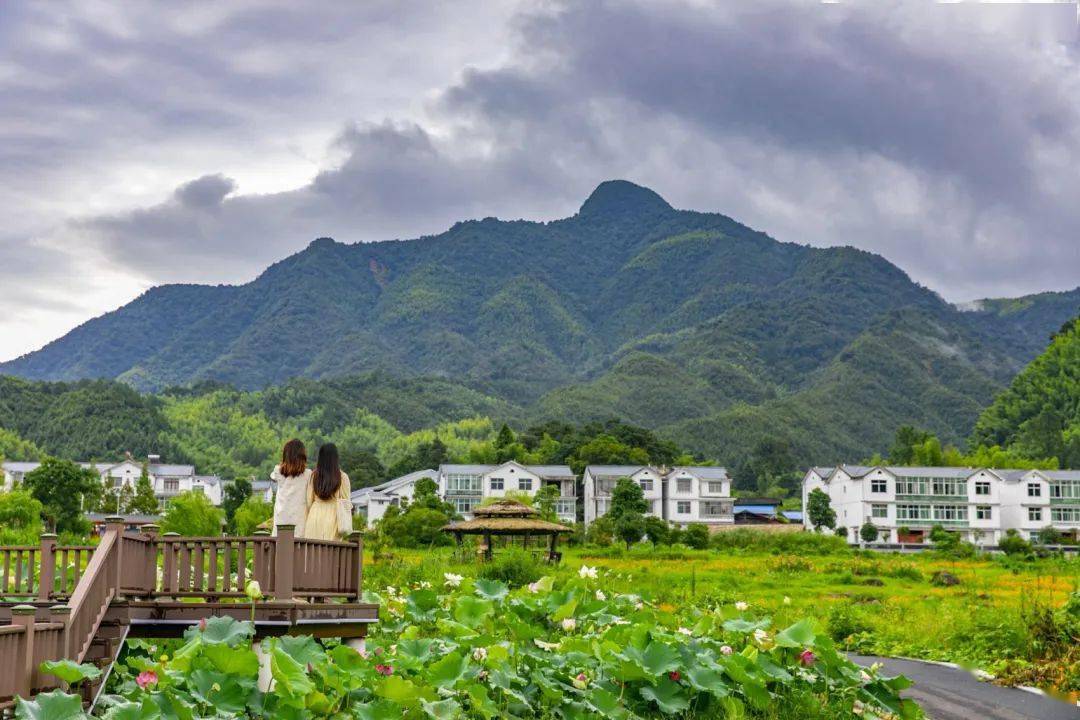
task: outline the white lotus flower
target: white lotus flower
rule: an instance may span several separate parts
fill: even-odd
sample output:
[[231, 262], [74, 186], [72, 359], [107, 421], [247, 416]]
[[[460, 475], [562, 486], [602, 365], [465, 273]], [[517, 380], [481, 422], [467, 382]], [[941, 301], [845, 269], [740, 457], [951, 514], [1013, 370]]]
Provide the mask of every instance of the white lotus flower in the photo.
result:
[[761, 629], [754, 630], [753, 636], [756, 642], [763, 644], [769, 640], [769, 636], [767, 632]]
[[679, 633], [686, 636], [693, 636], [693, 632], [689, 629], [684, 627], [679, 627], [677, 631]]
[[534, 594], [539, 592], [540, 588], [540, 584], [538, 580], [537, 582], [530, 583], [527, 587], [528, 587], [529, 592]]
[[747, 610], [749, 606], [747, 602], [739, 601], [735, 603], [736, 610], [742, 612]]
[[488, 652], [486, 648], [482, 647], [474, 648], [472, 655], [475, 660], [479, 662], [484, 662], [488, 656]]
[[444, 573], [445, 585], [449, 587], [459, 587], [464, 578], [462, 575], [450, 573]]
[[721, 646], [720, 650], [723, 655], [730, 655], [734, 652], [731, 646], [725, 644]]
[[598, 589], [595, 593], [595, 596], [598, 601], [604, 601], [606, 600], [606, 596], [602, 591]]
[[571, 632], [576, 629], [576, 620], [573, 618], [566, 618], [562, 620], [561, 625], [564, 631]]
[[549, 643], [538, 639], [534, 639], [534, 643], [539, 647], [544, 650], [549, 651], [554, 650], [559, 648], [559, 643]]
[[598, 575], [596, 567], [590, 567], [583, 565], [579, 570], [579, 577], [583, 579], [590, 578], [594, 579], [598, 577]]
[[245, 595], [253, 602], [263, 598], [263, 594], [261, 590], [261, 587], [258, 581], [253, 579], [248, 581], [245, 587]]
[[864, 670], [860, 670], [860, 678], [863, 682], [867, 682], [867, 683], [872, 681], [872, 677]]

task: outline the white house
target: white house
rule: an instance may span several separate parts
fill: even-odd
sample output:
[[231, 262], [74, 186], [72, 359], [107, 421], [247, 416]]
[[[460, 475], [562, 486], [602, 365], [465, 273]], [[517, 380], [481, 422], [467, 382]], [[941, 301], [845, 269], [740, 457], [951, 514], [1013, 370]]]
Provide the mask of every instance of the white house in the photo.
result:
[[368, 525], [372, 525], [383, 517], [389, 507], [395, 505], [399, 506], [412, 500], [417, 482], [425, 477], [437, 483], [439, 473], [435, 470], [420, 470], [385, 482], [375, 486], [358, 489], [351, 493], [351, 499], [355, 512], [365, 516]]
[[564, 465], [523, 465], [513, 460], [497, 465], [444, 464], [439, 467], [437, 480], [440, 494], [448, 502], [454, 505], [456, 511], [466, 517], [470, 517], [472, 509], [486, 498], [518, 493], [533, 496], [544, 485], [553, 485], [560, 490], [555, 512], [561, 521], [572, 522], [576, 520], [576, 477], [570, 468]]
[[[1061, 532], [1075, 534], [1080, 528], [1080, 471], [1030, 471], [1007, 469], [841, 465], [834, 468], [810, 468], [803, 480], [803, 504], [806, 509], [810, 492], [819, 488], [826, 492], [837, 515], [836, 526], [846, 528], [850, 540], [857, 541], [860, 527], [868, 521], [880, 529], [882, 541], [924, 543], [934, 525], [960, 534], [964, 539], [979, 545], [996, 545], [1008, 529], [1015, 529], [1028, 538], [1036, 536], [1041, 529], [1052, 526]], [[804, 513], [804, 526], [811, 527], [809, 513]]]
[[[117, 491], [124, 486], [134, 489], [145, 465], [149, 478], [159, 502], [163, 504], [176, 495], [187, 491], [202, 492], [215, 505], [221, 505], [223, 492], [221, 479], [216, 476], [196, 475], [194, 465], [163, 464], [159, 455], [149, 455], [145, 462], [136, 460], [129, 455], [123, 461], [102, 463], [78, 462], [81, 467], [94, 470], [100, 476], [101, 481]], [[4, 462], [2, 466], [4, 474], [4, 489], [9, 490], [24, 480], [26, 475], [40, 466], [40, 462]]]
[[730, 479], [725, 468], [700, 466], [691, 466], [668, 468], [647, 466], [591, 465], [584, 470], [583, 481], [584, 520], [587, 525], [607, 513], [610, 508], [612, 490], [620, 478], [626, 477], [640, 485], [649, 507], [647, 513], [683, 525], [694, 523], [717, 524], [730, 524], [734, 522], [733, 503], [730, 492]]

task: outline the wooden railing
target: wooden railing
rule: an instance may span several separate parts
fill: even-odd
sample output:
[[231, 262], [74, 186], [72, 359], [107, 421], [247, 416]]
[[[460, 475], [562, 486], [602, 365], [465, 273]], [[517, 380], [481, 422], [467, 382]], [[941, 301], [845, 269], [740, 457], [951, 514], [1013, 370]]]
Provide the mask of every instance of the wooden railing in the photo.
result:
[[[0, 600], [37, 601], [37, 606], [28, 604], [11, 607], [12, 624], [0, 626], [0, 708], [9, 705], [14, 695], [27, 695], [59, 685], [56, 679], [38, 672], [41, 661], [58, 659], [87, 660], [102, 625], [115, 601], [159, 602], [164, 607], [176, 599], [215, 601], [244, 597], [247, 581], [257, 580], [265, 597], [279, 602], [301, 598], [316, 602], [334, 600], [359, 601], [362, 585], [362, 542], [358, 532], [347, 541], [319, 541], [295, 538], [293, 526], [279, 525], [275, 536], [225, 537], [181, 537], [172, 533], [159, 536], [156, 526], [145, 526], [140, 534], [125, 533], [123, 520], [110, 517], [98, 546], [57, 546], [56, 535], [42, 535], [41, 545], [0, 548], [0, 560], [5, 574], [0, 582]], [[49, 613], [49, 622], [35, 622], [35, 614]], [[182, 603], [187, 608], [199, 608], [199, 604]]]

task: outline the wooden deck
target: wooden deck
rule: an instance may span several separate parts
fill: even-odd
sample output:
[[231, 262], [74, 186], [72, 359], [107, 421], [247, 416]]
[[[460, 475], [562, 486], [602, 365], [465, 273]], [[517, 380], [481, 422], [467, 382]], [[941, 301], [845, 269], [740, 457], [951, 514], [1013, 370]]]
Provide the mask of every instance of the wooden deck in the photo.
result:
[[[174, 637], [206, 617], [228, 615], [241, 620], [252, 620], [252, 604], [243, 592], [250, 579], [258, 582], [265, 598], [254, 604], [256, 638], [298, 633], [324, 637], [363, 638], [370, 624], [378, 621], [378, 606], [360, 601], [362, 590], [362, 541], [358, 532], [347, 542], [296, 539], [291, 526], [278, 526], [276, 536], [184, 538], [173, 534], [158, 535], [154, 526], [146, 526], [141, 533], [126, 533], [121, 519], [111, 519], [98, 546], [58, 546], [54, 535], [43, 535], [40, 546], [0, 547], [0, 709], [12, 705], [16, 696], [28, 697], [60, 685], [56, 679], [37, 671], [42, 661], [63, 659], [94, 663], [104, 668], [115, 661], [127, 637]], [[101, 688], [87, 688], [88, 698]]]

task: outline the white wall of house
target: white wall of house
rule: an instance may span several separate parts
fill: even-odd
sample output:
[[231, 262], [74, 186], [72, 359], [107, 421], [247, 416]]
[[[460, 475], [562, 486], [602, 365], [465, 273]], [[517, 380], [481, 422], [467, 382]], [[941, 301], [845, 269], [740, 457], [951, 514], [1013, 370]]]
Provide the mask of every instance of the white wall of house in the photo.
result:
[[670, 469], [647, 466], [587, 466], [583, 478], [584, 521], [587, 525], [607, 513], [610, 508], [611, 493], [619, 478], [626, 477], [639, 484], [649, 505], [648, 514], [683, 525], [692, 523], [727, 524], [734, 522], [730, 490], [730, 479], [723, 468], [679, 467]]

